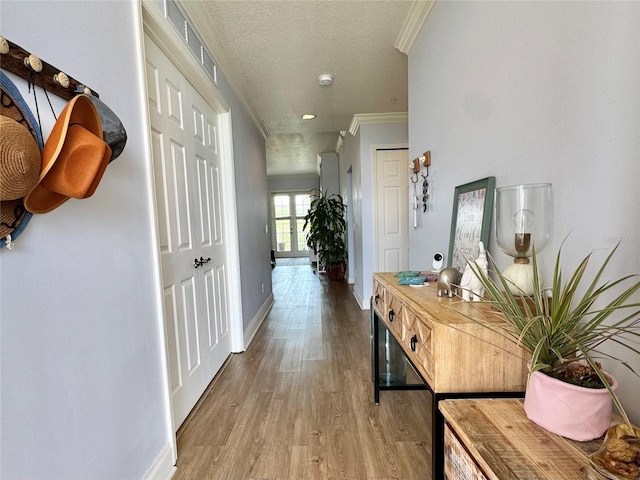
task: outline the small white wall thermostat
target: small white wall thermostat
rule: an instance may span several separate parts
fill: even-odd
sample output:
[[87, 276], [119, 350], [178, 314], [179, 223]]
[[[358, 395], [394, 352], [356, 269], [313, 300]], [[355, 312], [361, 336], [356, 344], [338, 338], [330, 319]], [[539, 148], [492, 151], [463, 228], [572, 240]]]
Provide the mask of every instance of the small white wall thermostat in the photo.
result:
[[435, 253], [433, 257], [433, 263], [432, 263], [434, 271], [438, 271], [442, 270], [443, 265], [444, 261], [444, 255], [441, 253]]

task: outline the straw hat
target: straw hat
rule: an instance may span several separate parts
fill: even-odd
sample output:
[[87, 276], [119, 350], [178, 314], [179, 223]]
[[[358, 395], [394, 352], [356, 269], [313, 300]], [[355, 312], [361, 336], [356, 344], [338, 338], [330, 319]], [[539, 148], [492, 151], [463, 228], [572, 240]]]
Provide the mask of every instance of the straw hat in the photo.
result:
[[33, 215], [24, 209], [23, 198], [36, 184], [40, 170], [40, 151], [43, 144], [38, 125], [31, 111], [16, 86], [4, 72], [0, 71], [0, 248], [7, 246], [7, 235], [11, 235], [11, 241], [15, 240], [22, 232]]
[[64, 108], [54, 126], [45, 144], [42, 154], [42, 167], [37, 186], [23, 199], [27, 210], [34, 213], [46, 213], [52, 211], [70, 198], [83, 199], [93, 195], [111, 158], [111, 150], [103, 140], [101, 122], [97, 111], [90, 99], [83, 95], [77, 95]]
[[15, 200], [22, 198], [31, 191], [38, 181], [41, 165], [40, 149], [34, 137], [30, 134], [29, 130], [19, 123], [6, 116], [0, 116], [0, 201]]

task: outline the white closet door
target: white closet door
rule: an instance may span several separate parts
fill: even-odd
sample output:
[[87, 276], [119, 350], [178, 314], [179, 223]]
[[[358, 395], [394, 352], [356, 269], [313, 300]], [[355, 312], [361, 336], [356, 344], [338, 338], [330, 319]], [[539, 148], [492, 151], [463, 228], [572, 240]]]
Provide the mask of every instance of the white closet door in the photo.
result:
[[157, 208], [163, 278], [165, 317], [175, 428], [179, 427], [231, 352], [231, 339], [229, 334], [226, 247], [224, 240], [224, 230], [218, 131], [218, 116], [150, 38], [145, 36], [146, 63]]
[[375, 170], [376, 222], [376, 243], [377, 247], [376, 260], [376, 271], [385, 272], [396, 272], [408, 269], [408, 194], [409, 172], [407, 168], [408, 162], [408, 150], [404, 149], [396, 150], [376, 150]]

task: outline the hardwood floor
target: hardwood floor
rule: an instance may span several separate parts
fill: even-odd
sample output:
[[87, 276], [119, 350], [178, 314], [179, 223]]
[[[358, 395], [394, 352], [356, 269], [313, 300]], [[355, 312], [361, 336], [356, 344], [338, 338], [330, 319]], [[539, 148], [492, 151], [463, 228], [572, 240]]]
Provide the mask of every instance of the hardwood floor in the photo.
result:
[[311, 265], [311, 262], [308, 255], [304, 257], [292, 257], [276, 258], [276, 266], [292, 266]]
[[275, 304], [246, 352], [232, 356], [205, 393], [197, 406], [178, 432], [178, 467], [175, 480], [306, 479], [413, 479], [428, 480], [430, 476], [430, 395], [424, 391], [382, 391], [380, 405], [373, 404], [369, 330], [369, 312], [360, 310], [346, 282], [331, 282], [312, 273], [310, 265], [278, 266], [273, 270]]

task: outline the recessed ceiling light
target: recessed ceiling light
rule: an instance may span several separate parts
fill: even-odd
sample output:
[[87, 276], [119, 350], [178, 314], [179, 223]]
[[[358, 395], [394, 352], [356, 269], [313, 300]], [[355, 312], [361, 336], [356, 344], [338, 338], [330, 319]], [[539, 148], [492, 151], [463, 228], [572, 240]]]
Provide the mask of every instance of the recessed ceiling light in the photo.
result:
[[303, 120], [309, 120], [317, 118], [315, 114], [303, 114], [302, 117]]

